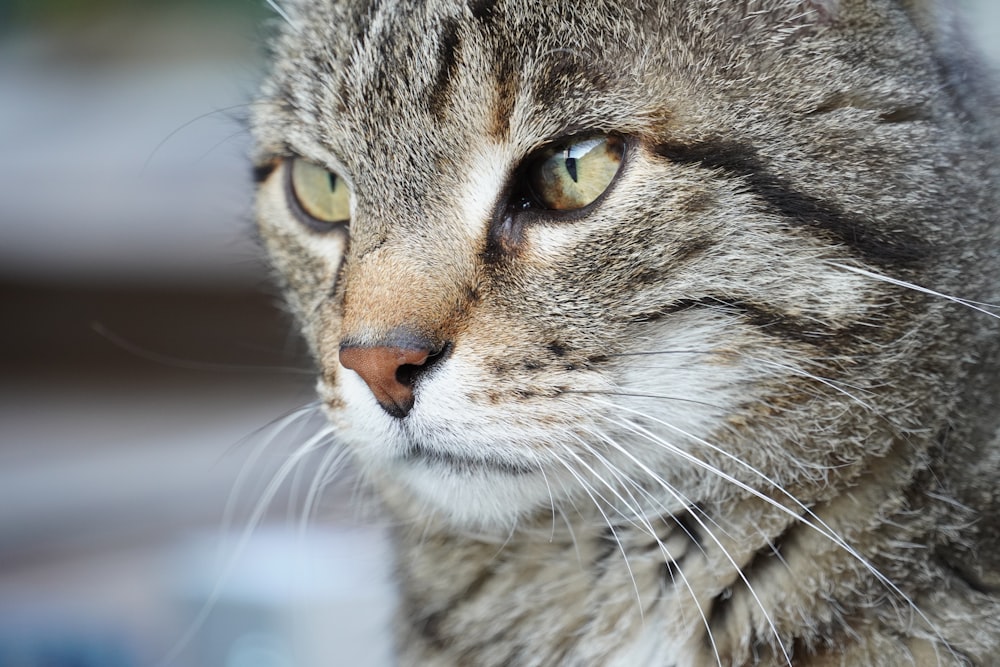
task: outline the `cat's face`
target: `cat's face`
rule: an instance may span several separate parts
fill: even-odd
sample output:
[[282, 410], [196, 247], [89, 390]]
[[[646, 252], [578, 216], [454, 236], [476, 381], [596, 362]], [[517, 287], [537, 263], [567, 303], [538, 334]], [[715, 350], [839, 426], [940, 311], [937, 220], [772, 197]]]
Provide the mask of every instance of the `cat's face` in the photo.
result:
[[[887, 450], [897, 430], [919, 425], [920, 404], [954, 353], [936, 336], [919, 334], [919, 320], [937, 312], [853, 268], [940, 284], [971, 233], [929, 204], [943, 191], [952, 199], [976, 188], [948, 170], [973, 148], [949, 143], [935, 128], [956, 122], [927, 61], [914, 46], [922, 38], [910, 15], [889, 2], [649, 2], [510, 2], [414, 2], [413, 6], [325, 1], [285, 3], [293, 22], [276, 44], [279, 57], [254, 119], [262, 177], [258, 205], [262, 235], [321, 370], [320, 390], [340, 439], [383, 487], [461, 524], [503, 526], [533, 512], [584, 501], [647, 503], [649, 488], [668, 511], [723, 496], [744, 484], [761, 487], [761, 476], [804, 494]], [[874, 391], [888, 382], [906, 386], [905, 394]]]

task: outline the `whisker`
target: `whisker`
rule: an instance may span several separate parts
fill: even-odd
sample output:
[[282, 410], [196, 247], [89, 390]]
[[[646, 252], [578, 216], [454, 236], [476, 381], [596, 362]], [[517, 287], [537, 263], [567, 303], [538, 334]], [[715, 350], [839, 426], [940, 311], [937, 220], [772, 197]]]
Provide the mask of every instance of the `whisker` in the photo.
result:
[[[694, 519], [716, 545], [735, 570], [738, 576], [756, 602], [771, 630], [788, 666], [792, 667], [792, 662], [778, 631], [768, 611], [753, 588], [742, 569], [721, 542], [706, 524], [697, 515], [691, 514]], [[683, 497], [668, 483], [632, 454], [612, 440], [607, 443], [633, 462], [645, 473], [665, 490], [679, 501], [684, 503]], [[677, 448], [660, 440], [665, 447]], [[622, 426], [626, 425], [607, 418], [611, 422]]]
[[720, 409], [723, 407], [718, 405], [693, 399], [675, 396], [650, 393], [642, 393], [611, 389], [607, 390], [564, 390], [560, 392], [564, 394], [599, 395], [621, 396], [625, 397], [659, 399], [700, 405]]
[[266, 0], [267, 4], [290, 26], [298, 32], [299, 32], [299, 28], [289, 15], [277, 4], [276, 0]]
[[[569, 517], [565, 511], [560, 513], [567, 528], [579, 564], [583, 567], [583, 561], [576, 535]], [[565, 500], [579, 516], [583, 516], [573, 497], [574, 494], [568, 492], [566, 486], [560, 478], [556, 476], [555, 480], [559, 485], [562, 492], [561, 499]], [[565, 466], [565, 462], [560, 461], [561, 464]], [[558, 454], [552, 454], [558, 458]]]
[[314, 370], [291, 367], [273, 366], [256, 366], [232, 364], [222, 364], [187, 360], [156, 352], [143, 348], [114, 333], [100, 322], [95, 321], [90, 324], [92, 330], [126, 352], [143, 359], [165, 366], [189, 370], [212, 372], [258, 373], [263, 372], [283, 373], [303, 375], [315, 375]]
[[[707, 349], [677, 350], [673, 349], [659, 350], [644, 350], [628, 352], [610, 353], [605, 356], [610, 357], [655, 356], [681, 354], [694, 354], [708, 356], [720, 354], [720, 350], [709, 348]], [[842, 355], [838, 354], [833, 356], [811, 356], [809, 361], [819, 362], [820, 361], [840, 361], [853, 358], [856, 355]], [[755, 360], [763, 361], [765, 360], [753, 357], [746, 357]], [[672, 369], [672, 367], [664, 367], [668, 369]], [[647, 366], [647, 368], [657, 368], [651, 367]]]
[[827, 261], [827, 264], [835, 267], [883, 282], [906, 288], [911, 290], [940, 298], [966, 307], [1000, 320], [1000, 315], [986, 309], [1000, 309], [1000, 305], [980, 302], [961, 298], [949, 295], [912, 283], [874, 272], [869, 270], [840, 263]]
[[[696, 503], [667, 482], [658, 475], [654, 480], [659, 486], [669, 486], [671, 490], [671, 496], [680, 502], [685, 508], [688, 513], [697, 513], [710, 523], [722, 534], [732, 538], [730, 534], [710, 516], [698, 507]], [[666, 507], [660, 499], [655, 497], [647, 490], [633, 480], [629, 479], [630, 483], [648, 497], [661, 511], [660, 516], [669, 515], [690, 540], [701, 550], [703, 554], [707, 555], [696, 538], [683, 523], [677, 520], [670, 509]], [[621, 447], [609, 435], [597, 430], [587, 429], [588, 433], [614, 448]], [[595, 456], [604, 458], [591, 447], [589, 449]], [[581, 440], [583, 446], [589, 446]]]
[[350, 452], [344, 447], [330, 447], [319, 464], [303, 501], [299, 529], [300, 536], [306, 536], [309, 521], [315, 516], [318, 510], [318, 506], [322, 492], [342, 469], [341, 465], [347, 458]]
[[800, 368], [765, 359], [755, 358], [750, 358], [754, 361], [768, 364], [777, 368], [788, 371], [795, 375], [818, 382], [849, 398], [856, 403], [873, 413], [879, 413], [876, 408], [840, 386], [836, 382], [808, 372]]
[[[844, 550], [880, 582], [907, 604], [947, 648], [952, 655], [957, 655], [935, 625], [903, 591], [847, 542], [809, 508], [769, 477], [741, 459], [706, 441], [664, 421], [629, 408], [593, 399], [589, 399], [593, 402], [628, 412], [660, 424], [716, 452], [752, 473], [788, 499], [816, 522], [806, 519], [804, 515], [797, 514], [767, 495], [681, 449], [664, 441], [640, 426], [634, 424], [618, 422], [605, 415], [599, 415], [610, 422], [626, 428], [726, 481], [747, 492], [819, 533]], [[625, 455], [630, 455], [622, 450]]]
[[[227, 535], [235, 522], [235, 514], [242, 492], [251, 471], [257, 464], [264, 453], [273, 443], [276, 437], [297, 422], [303, 421], [315, 413], [316, 408], [320, 405], [319, 401], [312, 401], [257, 429], [249, 435], [243, 438], [241, 442], [245, 442], [252, 438], [260, 437], [260, 441], [243, 464], [231, 488], [225, 505], [220, 523], [220, 537]], [[220, 549], [224, 541], [220, 538]]]
[[237, 562], [245, 550], [268, 508], [289, 474], [301, 463], [303, 459], [324, 443], [325, 439], [331, 436], [333, 432], [332, 427], [325, 427], [293, 452], [273, 476], [256, 504], [237, 544], [221, 573], [217, 577], [215, 585], [198, 612], [186, 630], [162, 659], [157, 663], [157, 667], [167, 667], [177, 659], [182, 651], [188, 646], [196, 634], [200, 631], [233, 573]]
[[[620, 494], [615, 487], [597, 473], [586, 461], [570, 448], [565, 445], [561, 445], [567, 452], [596, 479], [607, 487], [611, 492], [624, 506], [635, 514], [635, 518], [626, 515], [616, 508], [618, 507], [598, 492], [598, 497], [602, 500], [629, 524], [640, 530], [646, 529], [649, 524], [643, 515], [639, 510], [639, 506], [632, 507]], [[588, 446], [577, 438], [584, 447]]]
[[[605, 521], [622, 555], [626, 569], [632, 582], [640, 613], [642, 613], [642, 600], [634, 573], [629, 562], [626, 550], [613, 524], [594, 495], [596, 493], [608, 506], [614, 507], [598, 491], [594, 490], [588, 482], [563, 459], [555, 457], [577, 481], [586, 494], [590, 497], [594, 505]], [[577, 456], [570, 448], [563, 446], [571, 455]]]
[[671, 349], [667, 350], [645, 351], [618, 352], [605, 355], [610, 358], [615, 357], [627, 357], [642, 356], [684, 354], [694, 354], [705, 355], [718, 353], [716, 350], [708, 349]]
[[554, 496], [548, 477], [545, 472], [545, 465], [536, 458], [537, 466], [547, 490], [549, 497], [552, 517], [552, 521], [550, 537], [550, 542], [554, 541], [556, 528], [556, 515], [557, 511]]
[[163, 146], [178, 134], [192, 125], [206, 118], [222, 113], [226, 113], [237, 109], [250, 107], [256, 102], [246, 102], [216, 109], [201, 114], [194, 117], [177, 127], [160, 140], [147, 156], [140, 169], [140, 174], [144, 173], [153, 159]]
[[[722, 662], [708, 618], [694, 590], [682, 569], [667, 547], [657, 534], [651, 523], [644, 517], [643, 513], [636, 511], [636, 515], [642, 520], [649, 535], [653, 538], [665, 559], [666, 564], [674, 563], [676, 571], [693, 602], [704, 626], [717, 664], [722, 667]], [[643, 488], [628, 476], [618, 470], [615, 466], [592, 447], [581, 440], [581, 444], [620, 482], [628, 482], [625, 486], [626, 491], [633, 500], [636, 509], [641, 505], [628, 488], [629, 484], [638, 491], [644, 494], [655, 504], [662, 504], [647, 490]], [[692, 542], [701, 548], [681, 522], [677, 521], [672, 515], [668, 514]], [[673, 570], [669, 570], [671, 578], [675, 584], [674, 577]]]
[[197, 164], [201, 162], [216, 150], [236, 137], [249, 133], [248, 128], [242, 128], [234, 132], [219, 140], [194, 159], [192, 164]]

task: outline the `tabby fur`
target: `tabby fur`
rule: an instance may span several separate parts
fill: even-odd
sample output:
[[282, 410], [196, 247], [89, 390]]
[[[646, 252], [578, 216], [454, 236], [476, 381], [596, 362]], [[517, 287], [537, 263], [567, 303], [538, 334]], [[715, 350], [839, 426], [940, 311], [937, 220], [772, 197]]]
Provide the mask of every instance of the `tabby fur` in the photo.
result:
[[[425, 666], [1000, 665], [1000, 469], [997, 320], [982, 303], [1000, 303], [996, 110], [949, 2], [930, 0], [425, 0], [283, 0], [273, 63], [254, 112], [260, 233], [319, 369], [319, 391], [338, 439], [393, 520], [400, 599], [397, 628], [400, 664]], [[566, 215], [512, 206], [510, 198], [529, 155], [567, 136], [620, 136], [627, 144], [622, 170], [595, 204]], [[402, 345], [407, 335], [430, 341], [444, 355], [416, 379], [413, 408], [404, 418], [387, 413], [357, 373], [340, 366], [340, 348]], [[295, 219], [285, 173], [296, 156], [334, 171], [351, 185], [351, 225], [322, 231]]]

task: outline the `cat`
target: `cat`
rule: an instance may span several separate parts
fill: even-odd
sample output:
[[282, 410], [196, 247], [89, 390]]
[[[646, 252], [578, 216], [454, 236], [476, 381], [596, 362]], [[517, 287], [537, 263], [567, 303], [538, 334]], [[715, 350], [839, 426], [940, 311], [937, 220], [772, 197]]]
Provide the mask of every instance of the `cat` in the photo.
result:
[[432, 666], [1000, 665], [1000, 394], [1000, 330], [992, 303], [1000, 303], [1000, 211], [994, 99], [950, 3], [939, 0], [571, 0], [282, 0], [271, 69], [253, 109], [259, 233], [318, 368], [318, 392], [337, 438], [392, 521], [400, 604], [396, 622], [399, 664]]

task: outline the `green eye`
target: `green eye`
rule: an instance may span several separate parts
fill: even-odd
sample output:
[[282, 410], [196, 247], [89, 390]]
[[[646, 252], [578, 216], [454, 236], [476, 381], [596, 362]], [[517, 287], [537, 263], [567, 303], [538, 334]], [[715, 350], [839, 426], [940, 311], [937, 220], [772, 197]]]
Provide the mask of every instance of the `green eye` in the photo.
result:
[[595, 201], [610, 185], [620, 168], [624, 152], [623, 140], [613, 137], [597, 137], [567, 143], [545, 150], [532, 165], [527, 173], [527, 184], [538, 203], [547, 209], [565, 211], [580, 209]]
[[334, 173], [300, 158], [293, 158], [290, 162], [290, 173], [289, 182], [291, 193], [302, 211], [314, 221], [329, 225], [348, 222], [350, 217], [350, 191], [344, 180]]

